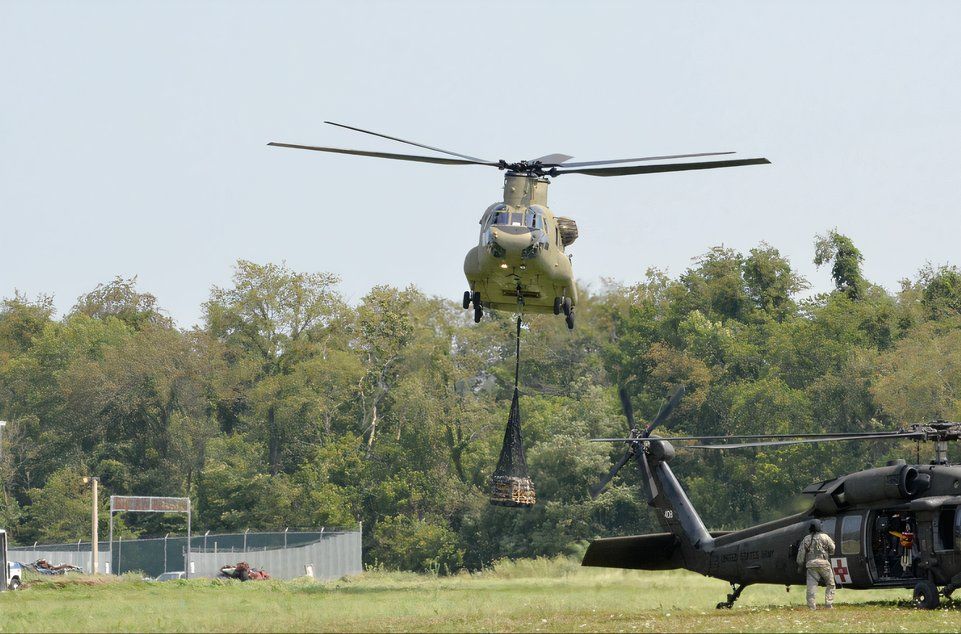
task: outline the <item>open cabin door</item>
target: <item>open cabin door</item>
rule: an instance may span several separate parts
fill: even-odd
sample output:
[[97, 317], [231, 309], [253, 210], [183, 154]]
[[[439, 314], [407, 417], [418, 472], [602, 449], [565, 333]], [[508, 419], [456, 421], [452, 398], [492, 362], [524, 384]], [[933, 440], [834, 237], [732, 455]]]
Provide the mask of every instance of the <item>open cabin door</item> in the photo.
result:
[[867, 517], [868, 521], [865, 530], [869, 552], [866, 553], [869, 567], [875, 583], [908, 586], [925, 577], [920, 567], [920, 553], [918, 545], [918, 520], [914, 511], [880, 509], [869, 513]]

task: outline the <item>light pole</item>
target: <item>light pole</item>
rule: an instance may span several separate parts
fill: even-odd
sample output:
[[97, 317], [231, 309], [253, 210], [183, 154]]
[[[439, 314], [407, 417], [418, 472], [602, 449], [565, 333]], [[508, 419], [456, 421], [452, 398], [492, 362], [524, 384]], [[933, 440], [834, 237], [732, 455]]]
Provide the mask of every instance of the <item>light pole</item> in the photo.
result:
[[99, 545], [98, 540], [98, 493], [99, 477], [83, 477], [84, 484], [92, 484], [92, 521], [91, 566], [92, 574], [97, 574], [98, 570], [98, 549]]
[[3, 449], [2, 440], [2, 433], [7, 423], [6, 421], [0, 421], [0, 466], [2, 466], [2, 459], [3, 455], [2, 453]]

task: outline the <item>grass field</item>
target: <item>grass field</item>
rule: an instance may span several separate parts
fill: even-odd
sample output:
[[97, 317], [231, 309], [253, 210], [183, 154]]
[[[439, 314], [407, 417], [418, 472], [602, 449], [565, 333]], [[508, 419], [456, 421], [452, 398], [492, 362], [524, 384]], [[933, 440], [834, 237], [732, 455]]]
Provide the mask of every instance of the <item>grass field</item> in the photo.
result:
[[573, 562], [559, 560], [505, 563], [481, 574], [442, 577], [376, 572], [327, 584], [304, 581], [242, 583], [209, 579], [149, 584], [132, 577], [117, 580], [81, 579], [65, 582], [31, 582], [24, 591], [0, 594], [0, 631], [481, 631], [609, 631], [624, 632], [667, 631], [916, 632], [961, 630], [961, 611], [956, 603], [946, 609], [926, 612], [911, 608], [907, 591], [839, 591], [836, 610], [811, 612], [804, 606], [804, 587], [793, 587], [788, 594], [783, 587], [761, 586], [747, 588], [733, 611], [713, 609], [729, 589], [725, 583], [684, 572], [629, 572], [582, 569]]

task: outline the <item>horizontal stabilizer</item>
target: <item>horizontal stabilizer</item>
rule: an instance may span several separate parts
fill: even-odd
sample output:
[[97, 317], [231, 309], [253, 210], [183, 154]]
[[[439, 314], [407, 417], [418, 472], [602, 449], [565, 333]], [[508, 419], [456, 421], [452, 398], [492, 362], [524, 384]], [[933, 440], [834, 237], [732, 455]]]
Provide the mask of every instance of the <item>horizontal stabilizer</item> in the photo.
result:
[[628, 569], [661, 570], [683, 568], [683, 560], [678, 539], [670, 532], [644, 535], [606, 538], [593, 541], [588, 548], [582, 561], [582, 566], [605, 567]]
[[[680, 542], [677, 537], [670, 533], [656, 533], [643, 535], [606, 538], [594, 540], [589, 546], [582, 561], [582, 566], [619, 568], [625, 569], [664, 570], [684, 568]], [[711, 537], [718, 537], [730, 531], [711, 531]]]

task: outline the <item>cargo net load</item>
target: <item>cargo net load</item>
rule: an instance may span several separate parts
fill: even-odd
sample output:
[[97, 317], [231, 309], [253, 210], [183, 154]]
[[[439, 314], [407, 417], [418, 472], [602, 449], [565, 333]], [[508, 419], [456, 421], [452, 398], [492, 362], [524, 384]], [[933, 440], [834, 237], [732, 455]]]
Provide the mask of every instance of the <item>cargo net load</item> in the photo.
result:
[[536, 503], [535, 489], [528, 473], [521, 429], [518, 383], [521, 317], [517, 319], [517, 357], [515, 361], [515, 382], [510, 411], [502, 448], [497, 466], [492, 476], [490, 501], [492, 505], [529, 508]]

